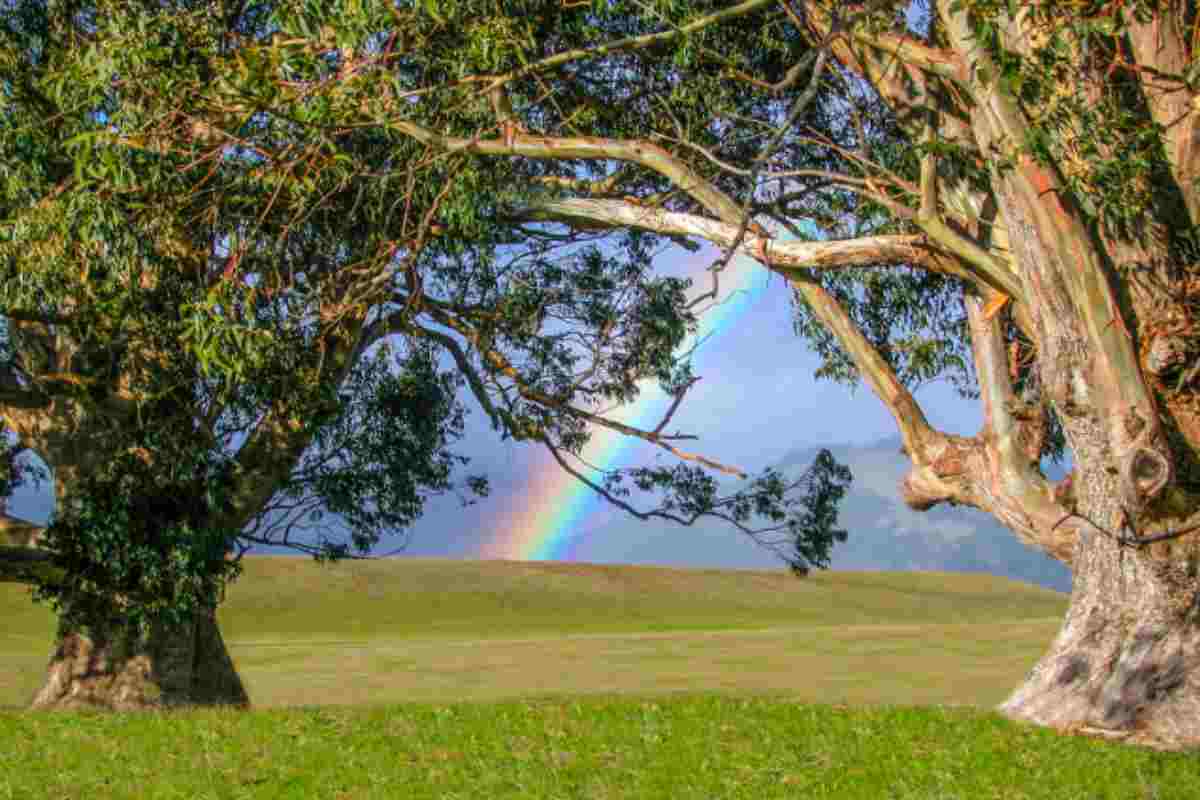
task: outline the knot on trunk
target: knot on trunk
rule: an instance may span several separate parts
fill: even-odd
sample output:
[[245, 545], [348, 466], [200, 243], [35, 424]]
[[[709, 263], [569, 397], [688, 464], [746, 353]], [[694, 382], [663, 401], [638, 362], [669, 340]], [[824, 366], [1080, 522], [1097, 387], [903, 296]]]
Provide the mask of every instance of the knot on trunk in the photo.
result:
[[1144, 364], [1147, 371], [1160, 378], [1181, 369], [1189, 364], [1195, 351], [1195, 344], [1189, 337], [1175, 335], [1160, 335], [1152, 338], [1145, 349]]
[[917, 467], [913, 469], [901, 482], [900, 487], [901, 497], [906, 506], [915, 511], [926, 511], [943, 502], [951, 500], [953, 496], [953, 490], [940, 480], [940, 476], [931, 473], [930, 469]]
[[1135, 447], [1125, 458], [1122, 465], [1122, 483], [1126, 506], [1132, 509], [1142, 509], [1164, 489], [1171, 477], [1171, 465], [1167, 458], [1156, 450], [1146, 447]]

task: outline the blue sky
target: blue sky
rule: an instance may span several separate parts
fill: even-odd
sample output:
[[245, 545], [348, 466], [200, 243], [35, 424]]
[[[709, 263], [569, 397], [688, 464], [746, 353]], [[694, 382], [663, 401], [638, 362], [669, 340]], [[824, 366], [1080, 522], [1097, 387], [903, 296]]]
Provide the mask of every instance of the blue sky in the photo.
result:
[[[701, 345], [695, 357], [695, 370], [703, 377], [674, 417], [671, 428], [700, 436], [689, 448], [752, 473], [779, 462], [790, 452], [815, 446], [864, 445], [897, 435], [895, 425], [877, 398], [864, 386], [852, 392], [844, 386], [812, 378], [819, 362], [792, 330], [790, 293], [782, 279], [758, 268], [751, 286], [752, 303]], [[488, 473], [493, 495], [466, 509], [452, 496], [433, 500], [425, 517], [412, 529], [405, 553], [417, 556], [477, 557], [478, 548], [505, 509], [521, 504], [535, 474], [550, 463], [547, 454], [535, 445], [500, 441], [473, 404], [467, 431], [458, 451], [473, 458], [469, 470]], [[579, 522], [587, 552], [603, 550], [607, 561], [662, 562], [677, 541], [691, 566], [776, 566], [776, 562], [731, 531], [728, 538], [696, 539], [688, 529], [669, 526], [648, 531], [643, 543], [631, 538], [616, 549], [585, 541], [591, 532], [598, 533], [620, 513], [596, 503], [593, 512]], [[980, 418], [976, 403], [958, 398], [946, 383], [938, 381], [916, 394], [932, 424], [950, 432], [968, 435], [976, 433]], [[661, 255], [661, 268], [673, 274], [690, 274], [700, 278], [717, 253], [709, 248], [695, 255], [676, 248]], [[23, 490], [9, 506], [12, 514], [42, 522], [51, 508], [44, 490], [39, 497]], [[651, 450], [633, 448], [634, 458], [653, 458]], [[383, 539], [378, 550], [393, 550], [399, 541]]]
[[[687, 448], [753, 473], [779, 462], [789, 453], [814, 446], [870, 444], [897, 436], [896, 426], [880, 401], [863, 385], [853, 392], [843, 385], [813, 379], [819, 362], [792, 330], [791, 293], [781, 278], [759, 268], [751, 289], [754, 300], [743, 314], [722, 326], [697, 352], [694, 366], [703, 379], [691, 390], [670, 426], [701, 437]], [[500, 441], [474, 413], [462, 451], [474, 459], [472, 465], [488, 472], [494, 494], [476, 507], [462, 509], [455, 500], [440, 500], [414, 530], [408, 551], [414, 554], [471, 556], [473, 545], [505, 504], [520, 502], [534, 475], [549, 462], [537, 446]], [[622, 551], [606, 550], [605, 560], [662, 563], [670, 541], [677, 541], [690, 566], [779, 565], [732, 531], [727, 539], [698, 541], [687, 528], [646, 523], [657, 528], [648, 532], [643, 546], [629, 540]], [[960, 399], [946, 382], [937, 382], [916, 393], [934, 427], [969, 436], [977, 432], [980, 417], [976, 402]], [[697, 255], [674, 249], [662, 256], [661, 268], [669, 273], [700, 275], [718, 254], [708, 248]], [[581, 524], [585, 541], [589, 530], [598, 532], [620, 512], [599, 505]], [[649, 446], [632, 450], [643, 459], [654, 457]]]

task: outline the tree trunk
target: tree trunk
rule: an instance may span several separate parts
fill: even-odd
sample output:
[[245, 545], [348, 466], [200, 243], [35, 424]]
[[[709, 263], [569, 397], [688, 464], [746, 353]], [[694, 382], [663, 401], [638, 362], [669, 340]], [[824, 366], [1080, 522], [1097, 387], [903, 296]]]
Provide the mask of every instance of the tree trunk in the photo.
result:
[[[1200, 546], [1194, 535], [1141, 547], [1122, 545], [1100, 530], [1082, 528], [1073, 560], [1073, 592], [1064, 625], [1054, 642], [1026, 679], [999, 708], [1007, 716], [1057, 728], [1172, 749], [1200, 746], [1200, 594], [1196, 577]], [[1090, 506], [1088, 517], [1095, 520], [1118, 518], [1120, 505], [1114, 500], [1116, 483], [1111, 476], [1093, 475], [1084, 505]]]
[[32, 709], [65, 709], [145, 710], [195, 705], [225, 705], [248, 707], [248, 697], [218, 628], [212, 608], [185, 625], [174, 629], [155, 629], [148, 638], [130, 626], [107, 624], [88, 625], [85, 630], [60, 627], [57, 645], [50, 662], [46, 682], [31, 701]]

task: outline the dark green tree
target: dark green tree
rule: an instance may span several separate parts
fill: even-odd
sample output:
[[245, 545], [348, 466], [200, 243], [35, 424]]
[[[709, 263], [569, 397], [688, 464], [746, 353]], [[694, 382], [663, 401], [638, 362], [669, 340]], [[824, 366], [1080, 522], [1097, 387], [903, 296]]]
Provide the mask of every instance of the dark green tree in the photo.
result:
[[[92, 154], [58, 166], [64, 176], [175, 157], [188, 131], [199, 142], [220, 141], [222, 158], [169, 164], [163, 175], [198, 186], [200, 170], [238, 186], [283, 186], [274, 205], [250, 203], [239, 235], [262, 265], [277, 238], [314, 236], [293, 219], [293, 186], [310, 180], [332, 191], [342, 170], [371, 170], [347, 185], [410, 169], [410, 236], [393, 236], [405, 258], [437, 221], [448, 233], [420, 248], [399, 294], [407, 305], [394, 325], [452, 337], [461, 376], [506, 431], [569, 452], [589, 417], [563, 410], [577, 400], [626, 397], [638, 369], [681, 391], [689, 381], [668, 355], [689, 321], [677, 287], [651, 277], [650, 256], [658, 245], [713, 243], [728, 257], [747, 253], [784, 278], [795, 294], [798, 332], [824, 357], [822, 376], [869, 385], [895, 417], [913, 468], [900, 490], [914, 509], [961, 502], [992, 514], [1022, 540], [1072, 566], [1075, 584], [1066, 624], [1046, 655], [1001, 708], [1017, 719], [1167, 743], [1200, 744], [1200, 511], [1197, 225], [1200, 221], [1200, 104], [1197, 3], [1186, 1], [817, 0], [524, 2], [453, 0], [367, 4], [345, 1], [314, 8], [239, 5], [159, 36], [161, 11], [109, 59], [86, 56], [101, 19], [72, 7], [71, 69], [24, 72], [41, 77], [19, 96], [46, 99], [44, 120], [77, 120], [79, 129], [57, 140]], [[975, 437], [952, 436], [930, 424], [912, 390], [933, 379], [948, 379], [981, 402], [981, 429]], [[26, 203], [61, 226], [65, 207], [133, 196], [111, 177], [109, 194], [61, 190], [42, 155], [23, 151], [18, 162], [41, 187]], [[1040, 468], [1044, 458], [1070, 458], [1069, 479], [1051, 483]], [[551, 346], [574, 323], [587, 332], [580, 352]], [[196, 63], [196, 75], [167, 86], [161, 64]], [[219, 45], [209, 44], [213, 17], [237, 21]], [[114, 95], [105, 118], [93, 98], [101, 83]], [[579, 352], [602, 354], [581, 384]], [[619, 275], [640, 275], [637, 291], [618, 292]], [[572, 254], [574, 268], [551, 267], [550, 253]], [[42, 123], [28, 149], [54, 134]], [[196, 202], [183, 191], [160, 202]], [[194, 144], [192, 161], [216, 150]], [[38, 253], [22, 232], [20, 253]]]
[[[247, 698], [217, 630], [214, 611], [248, 546], [281, 543], [326, 559], [365, 555], [387, 534], [407, 531], [432, 495], [455, 491], [466, 501], [487, 491], [486, 477], [462, 472], [463, 392], [469, 392], [500, 435], [546, 446], [572, 470], [593, 426], [616, 428], [711, 469], [741, 472], [680, 449], [681, 434], [631, 428], [606, 418], [601, 409], [636, 398], [641, 381], [656, 380], [680, 401], [694, 379], [677, 350], [697, 320], [683, 281], [655, 276], [652, 259], [664, 237], [650, 231], [567, 231], [525, 215], [531, 204], [595, 171], [597, 161], [507, 157], [533, 121], [508, 92], [480, 92], [473, 74], [521, 58], [527, 47], [571, 48], [595, 37], [660, 25], [621, 8], [598, 16], [549, 4], [503, 10], [381, 3], [4, 1], [0, 8], [0, 416], [5, 435], [0, 489], [9, 490], [43, 462], [58, 504], [46, 530], [4, 517], [0, 578], [25, 581], [60, 614], [57, 648], [35, 706], [131, 708], [188, 703], [246, 704]], [[792, 484], [769, 472], [725, 497], [703, 472], [635, 470], [624, 487], [618, 474], [588, 478], [595, 488], [636, 513], [687, 521], [716, 514], [772, 547], [799, 571], [827, 564], [846, 470], [827, 459]], [[644, 510], [629, 499], [628, 487], [665, 494], [661, 506]], [[322, 512], [346, 524], [348, 542], [312, 518]], [[311, 522], [319, 538], [297, 536]]]

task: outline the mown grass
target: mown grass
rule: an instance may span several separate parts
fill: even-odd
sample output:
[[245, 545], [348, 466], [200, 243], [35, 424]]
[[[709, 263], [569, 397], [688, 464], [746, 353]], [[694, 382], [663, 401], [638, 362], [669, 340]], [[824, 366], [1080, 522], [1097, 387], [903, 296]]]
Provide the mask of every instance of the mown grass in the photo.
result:
[[[222, 627], [256, 708], [244, 713], [210, 711], [132, 715], [0, 713], [0, 798], [586, 798], [1193, 798], [1200, 783], [1200, 754], [1165, 754], [1014, 725], [987, 710], [1020, 680], [1058, 628], [1066, 597], [1034, 587], [980, 575], [821, 573], [800, 581], [784, 573], [681, 570], [568, 564], [404, 560], [350, 563], [323, 568], [301, 559], [253, 558], [220, 612]], [[53, 620], [17, 587], [0, 585], [0, 704], [21, 705], [42, 679]]]
[[[542, 562], [479, 562], [407, 559], [319, 566], [307, 558], [248, 558], [244, 577], [232, 586], [219, 615], [222, 629], [256, 706], [363, 703], [486, 701], [542, 695], [636, 692], [720, 691], [781, 694], [813, 702], [996, 704], [1019, 680], [1056, 630], [1066, 605], [1064, 595], [991, 576], [932, 573], [816, 573], [801, 581], [782, 571], [689, 570]], [[54, 622], [47, 609], [32, 604], [23, 588], [0, 583], [0, 706], [23, 705], [43, 678]]]
[[0, 798], [333, 798], [472, 798], [576, 798], [596, 800], [615, 798], [911, 798], [915, 800], [1048, 798], [1067, 800], [1196, 798], [1200, 764], [1194, 755], [1160, 753], [1069, 737], [1010, 723], [992, 714], [968, 709], [889, 707], [840, 708], [761, 698], [682, 696], [667, 700], [612, 697], [565, 701], [276, 709], [244, 713], [201, 711], [166, 715], [0, 714]]

